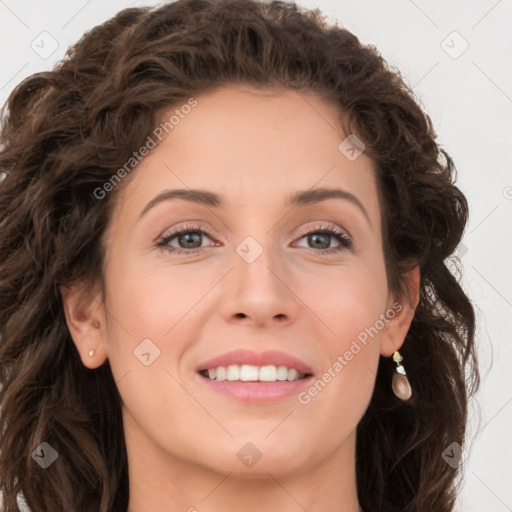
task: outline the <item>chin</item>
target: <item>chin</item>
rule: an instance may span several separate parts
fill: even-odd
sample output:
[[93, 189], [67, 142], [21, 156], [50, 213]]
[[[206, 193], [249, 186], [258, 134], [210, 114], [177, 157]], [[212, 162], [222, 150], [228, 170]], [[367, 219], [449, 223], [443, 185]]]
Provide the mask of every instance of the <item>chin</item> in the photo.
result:
[[290, 436], [285, 433], [280, 437], [275, 431], [268, 436], [269, 430], [264, 435], [260, 432], [258, 436], [254, 437], [247, 435], [239, 438], [235, 437], [216, 449], [214, 454], [215, 460], [209, 460], [207, 464], [210, 468], [223, 474], [232, 473], [242, 478], [252, 479], [257, 478], [269, 478], [269, 473], [273, 476], [285, 476], [302, 470], [312, 463], [307, 453], [315, 454], [314, 446], [309, 453], [304, 441]]

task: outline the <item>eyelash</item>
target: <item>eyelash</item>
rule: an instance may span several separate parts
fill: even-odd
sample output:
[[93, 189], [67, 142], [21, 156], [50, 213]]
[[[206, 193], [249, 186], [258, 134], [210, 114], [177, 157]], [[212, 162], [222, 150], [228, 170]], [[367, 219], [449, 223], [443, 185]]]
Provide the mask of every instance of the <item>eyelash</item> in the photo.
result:
[[[327, 249], [323, 249], [305, 248], [315, 253], [328, 254], [333, 254], [348, 249], [352, 249], [352, 240], [342, 231], [329, 225], [321, 225], [301, 234], [299, 240], [308, 235], [317, 234], [325, 234], [335, 238], [340, 244], [340, 246]], [[162, 237], [156, 242], [155, 247], [163, 249], [169, 253], [180, 254], [191, 254], [203, 251], [207, 247], [201, 247], [189, 249], [178, 249], [168, 246], [169, 242], [181, 234], [194, 233], [200, 233], [212, 239], [209, 233], [203, 229], [198, 225], [184, 225], [176, 229], [172, 232]]]

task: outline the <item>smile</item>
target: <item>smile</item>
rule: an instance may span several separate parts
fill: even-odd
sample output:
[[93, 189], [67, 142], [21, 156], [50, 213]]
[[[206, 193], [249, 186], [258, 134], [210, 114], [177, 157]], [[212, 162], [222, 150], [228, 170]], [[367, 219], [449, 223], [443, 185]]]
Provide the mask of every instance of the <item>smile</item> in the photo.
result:
[[310, 374], [300, 373], [296, 368], [289, 368], [283, 365], [270, 365], [260, 366], [245, 364], [232, 364], [228, 366], [220, 366], [201, 371], [200, 374], [212, 380], [221, 381], [265, 382], [294, 381], [303, 379]]

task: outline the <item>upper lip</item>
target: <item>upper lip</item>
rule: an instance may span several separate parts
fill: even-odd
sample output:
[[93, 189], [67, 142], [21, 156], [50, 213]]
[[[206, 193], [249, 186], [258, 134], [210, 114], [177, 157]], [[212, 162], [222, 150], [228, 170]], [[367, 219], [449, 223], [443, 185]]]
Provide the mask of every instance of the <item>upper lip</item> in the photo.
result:
[[205, 370], [212, 369], [221, 366], [227, 366], [231, 364], [238, 364], [236, 365], [248, 364], [258, 366], [274, 365], [278, 366], [282, 365], [288, 368], [293, 368], [303, 374], [313, 374], [312, 370], [307, 364], [293, 356], [283, 351], [271, 350], [259, 352], [243, 349], [238, 349], [223, 354], [208, 360], [200, 365], [197, 370], [199, 372]]

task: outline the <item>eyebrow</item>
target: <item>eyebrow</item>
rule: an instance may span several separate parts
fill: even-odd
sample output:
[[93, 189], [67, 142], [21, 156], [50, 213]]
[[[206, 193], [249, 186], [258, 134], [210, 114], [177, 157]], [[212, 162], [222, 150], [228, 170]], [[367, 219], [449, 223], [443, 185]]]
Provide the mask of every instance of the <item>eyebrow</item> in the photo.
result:
[[[302, 191], [297, 191], [290, 196], [284, 205], [294, 207], [316, 204], [326, 200], [335, 198], [349, 201], [361, 211], [371, 226], [371, 221], [367, 212], [359, 199], [351, 193], [341, 189], [323, 188], [316, 188]], [[224, 204], [222, 197], [215, 193], [206, 190], [196, 189], [177, 189], [173, 190], [167, 190], [159, 194], [148, 203], [142, 211], [139, 218], [146, 214], [151, 209], [161, 202], [176, 199], [180, 199], [213, 208], [222, 208]]]

